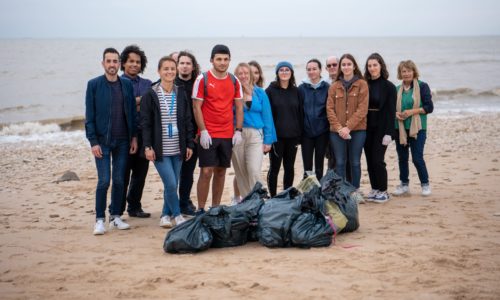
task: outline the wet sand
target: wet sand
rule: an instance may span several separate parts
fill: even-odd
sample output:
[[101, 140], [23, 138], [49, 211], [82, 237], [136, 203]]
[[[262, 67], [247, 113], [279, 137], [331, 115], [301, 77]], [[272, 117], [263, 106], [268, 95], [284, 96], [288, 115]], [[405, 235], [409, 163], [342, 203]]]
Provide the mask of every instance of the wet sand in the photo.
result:
[[[2, 176], [0, 183], [0, 291], [1, 299], [112, 299], [224, 299], [228, 298], [277, 299], [498, 299], [500, 295], [500, 137], [499, 114], [484, 114], [457, 118], [429, 118], [429, 128], [425, 156], [429, 171], [433, 194], [425, 198], [421, 196], [415, 168], [410, 164], [412, 196], [399, 198], [393, 197], [385, 204], [363, 203], [359, 208], [361, 225], [358, 231], [337, 236], [335, 244], [327, 248], [309, 249], [269, 249], [255, 242], [241, 247], [209, 250], [195, 255], [173, 255], [164, 253], [162, 247], [167, 230], [158, 226], [162, 203], [162, 183], [151, 164], [142, 202], [145, 210], [154, 214], [150, 219], [126, 218], [133, 229], [126, 231], [109, 231], [103, 236], [93, 236], [96, 171], [88, 144], [58, 146], [32, 142], [0, 145], [0, 169]], [[398, 184], [397, 156], [393, 142], [386, 154], [390, 191]], [[228, 204], [232, 191], [233, 170], [229, 169], [222, 203]], [[67, 170], [75, 171], [82, 180], [54, 183]], [[368, 177], [363, 159], [362, 190], [369, 191]], [[296, 184], [302, 173], [301, 159], [298, 153], [296, 167]], [[268, 160], [266, 156], [263, 171], [267, 170]]]

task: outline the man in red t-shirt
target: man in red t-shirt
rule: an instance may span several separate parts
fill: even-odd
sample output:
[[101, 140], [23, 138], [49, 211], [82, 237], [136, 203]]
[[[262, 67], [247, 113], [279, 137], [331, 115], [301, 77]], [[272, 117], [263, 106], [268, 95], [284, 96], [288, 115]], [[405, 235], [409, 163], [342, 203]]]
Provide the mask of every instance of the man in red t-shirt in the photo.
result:
[[[194, 116], [200, 132], [200, 140], [198, 148], [199, 157], [200, 175], [197, 186], [198, 209], [197, 214], [203, 213], [207, 199], [211, 180], [213, 175], [212, 192], [212, 208], [220, 204], [224, 186], [226, 169], [230, 167], [232, 151], [232, 146], [241, 142], [241, 135], [243, 119], [243, 106], [242, 99], [243, 95], [240, 83], [235, 76], [227, 72], [230, 61], [230, 52], [228, 47], [224, 45], [217, 45], [212, 48], [211, 58], [212, 68], [204, 74], [199, 75], [193, 87], [193, 106]], [[236, 128], [233, 127], [233, 106], [236, 112]]]

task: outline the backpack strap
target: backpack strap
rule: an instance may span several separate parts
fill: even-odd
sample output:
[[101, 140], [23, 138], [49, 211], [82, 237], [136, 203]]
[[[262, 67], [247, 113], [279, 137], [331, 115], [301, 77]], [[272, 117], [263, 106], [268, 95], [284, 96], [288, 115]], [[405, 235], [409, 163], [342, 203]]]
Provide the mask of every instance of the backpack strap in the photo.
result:
[[[206, 96], [206, 92], [208, 76], [207, 72], [203, 72], [202, 75], [203, 75], [204, 87], [204, 100]], [[234, 91], [236, 96], [237, 91], [236, 78], [232, 73], [228, 72], [228, 74], [234, 86]]]

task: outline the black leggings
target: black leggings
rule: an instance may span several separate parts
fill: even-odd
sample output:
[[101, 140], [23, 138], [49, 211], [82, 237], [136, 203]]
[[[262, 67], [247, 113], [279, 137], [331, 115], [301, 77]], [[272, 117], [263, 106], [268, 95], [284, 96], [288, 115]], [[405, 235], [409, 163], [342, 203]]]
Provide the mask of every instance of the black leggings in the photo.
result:
[[371, 186], [371, 188], [381, 191], [387, 191], [388, 179], [387, 173], [386, 166], [384, 159], [387, 146], [382, 145], [383, 133], [382, 135], [377, 133], [376, 130], [371, 129], [367, 129], [366, 139], [365, 141], [364, 150], [367, 163], [367, 167]]
[[306, 171], [313, 171], [313, 154], [314, 156], [314, 169], [317, 179], [320, 180], [323, 176], [324, 160], [327, 148], [329, 141], [329, 131], [323, 134], [313, 138], [305, 137], [305, 135], [302, 139], [301, 147], [303, 163], [304, 171], [304, 178], [306, 175]]
[[277, 180], [282, 160], [284, 169], [283, 186], [284, 190], [292, 186], [294, 178], [294, 167], [298, 145], [300, 141], [300, 138], [278, 138], [278, 141], [273, 144], [270, 153], [270, 167], [267, 178], [269, 191], [272, 198], [275, 196], [277, 191]]

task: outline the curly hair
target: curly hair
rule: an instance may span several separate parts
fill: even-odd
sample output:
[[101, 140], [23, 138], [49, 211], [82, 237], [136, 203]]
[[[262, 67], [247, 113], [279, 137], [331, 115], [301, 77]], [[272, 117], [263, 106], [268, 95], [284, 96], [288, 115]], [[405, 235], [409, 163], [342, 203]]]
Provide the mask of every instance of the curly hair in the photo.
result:
[[147, 58], [144, 51], [140, 49], [137, 45], [129, 45], [123, 50], [120, 57], [121, 63], [121, 70], [124, 71], [124, 65], [127, 61], [129, 57], [130, 53], [132, 53], [136, 54], [140, 56], [141, 62], [141, 69], [140, 73], [143, 73], [146, 67], [147, 63]]
[[197, 78], [197, 77], [200, 73], [200, 67], [194, 55], [188, 51], [187, 50], [183, 50], [178, 53], [178, 60], [176, 61], [179, 61], [182, 56], [185, 56], [190, 58], [193, 66], [192, 75], [191, 79], [192, 78]]

